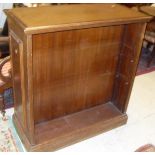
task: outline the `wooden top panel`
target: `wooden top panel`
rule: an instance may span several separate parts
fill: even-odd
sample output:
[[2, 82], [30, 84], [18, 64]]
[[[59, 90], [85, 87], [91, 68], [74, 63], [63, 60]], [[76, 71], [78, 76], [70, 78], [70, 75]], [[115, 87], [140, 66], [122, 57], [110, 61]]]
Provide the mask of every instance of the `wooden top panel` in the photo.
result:
[[144, 7], [140, 7], [140, 11], [141, 11], [147, 14], [155, 17], [155, 7], [151, 6], [142, 6]]
[[48, 6], [33, 8], [16, 8], [9, 10], [5, 11], [8, 16], [13, 18], [24, 28], [25, 32], [34, 33], [38, 33], [38, 29], [41, 32], [53, 31], [71, 29], [78, 28], [82, 28], [82, 26], [88, 27], [96, 26], [115, 25], [124, 23], [128, 23], [140, 21], [146, 21], [150, 19], [150, 17], [144, 14], [117, 4], [76, 4], [72, 5], [64, 5], [52, 6]]

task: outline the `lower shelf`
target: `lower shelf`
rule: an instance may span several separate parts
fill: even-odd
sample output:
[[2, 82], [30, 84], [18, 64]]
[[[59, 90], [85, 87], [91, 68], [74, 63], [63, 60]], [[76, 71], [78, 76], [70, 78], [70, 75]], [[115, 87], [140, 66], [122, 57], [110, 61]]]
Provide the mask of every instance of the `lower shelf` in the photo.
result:
[[[126, 114], [122, 114], [111, 102], [108, 102], [108, 103], [101, 105], [76, 113], [63, 117], [49, 121], [41, 123], [35, 125], [35, 135], [36, 145], [31, 146], [27, 148], [29, 152], [30, 151], [53, 151], [72, 144], [76, 143], [80, 141], [88, 138], [94, 136], [103, 132], [119, 126], [125, 124], [127, 120], [127, 116]], [[16, 126], [16, 121], [15, 124]]]

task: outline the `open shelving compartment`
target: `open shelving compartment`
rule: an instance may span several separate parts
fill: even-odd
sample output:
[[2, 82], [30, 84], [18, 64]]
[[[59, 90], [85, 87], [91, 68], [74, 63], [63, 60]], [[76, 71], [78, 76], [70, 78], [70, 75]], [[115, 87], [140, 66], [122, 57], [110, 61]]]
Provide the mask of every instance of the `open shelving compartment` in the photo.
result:
[[122, 114], [111, 102], [105, 104], [96, 106], [95, 107], [72, 114], [52, 120], [46, 122], [40, 123], [36, 125], [36, 131], [35, 136], [36, 134], [36, 140], [37, 144], [41, 144], [43, 145], [47, 143], [53, 143], [53, 145], [52, 149], [54, 150], [58, 148], [58, 146], [60, 147], [65, 146], [64, 143], [67, 145], [77, 142], [90, 137], [91, 136], [99, 134], [103, 132], [112, 129], [114, 125], [116, 127], [126, 123], [127, 116]]
[[[141, 32], [144, 28], [144, 24], [133, 24], [117, 26], [103, 27], [78, 30], [68, 31], [38, 35], [34, 35], [33, 42], [38, 42], [37, 39], [40, 39], [45, 42], [50, 41], [57, 45], [53, 47], [48, 44], [47, 47], [42, 48], [37, 45], [33, 44], [33, 49], [36, 53], [33, 52], [35, 58], [36, 59], [43, 64], [45, 60], [38, 56], [38, 50], [44, 50], [49, 49], [51, 51], [51, 63], [55, 60], [55, 56], [60, 56], [61, 62], [66, 62], [63, 65], [68, 67], [64, 68], [63, 77], [59, 74], [59, 70], [57, 67], [57, 71], [53, 78], [53, 87], [48, 86], [48, 81], [44, 83], [44, 87], [40, 89], [34, 89], [36, 90], [35, 94], [41, 94], [40, 98], [36, 95], [34, 99], [35, 130], [35, 134], [36, 146], [34, 150], [44, 149], [48, 150], [48, 144], [50, 144], [50, 149], [54, 150], [90, 137], [126, 123], [127, 119], [126, 110], [136, 70], [139, 53], [135, 53], [140, 50], [142, 39]], [[67, 61], [77, 62], [81, 61], [75, 70], [75, 64], [67, 64]], [[44, 71], [34, 73], [34, 79], [40, 75], [41, 77], [44, 73]], [[64, 41], [63, 46], [61, 41], [65, 35], [66, 40], [70, 41], [68, 44]], [[46, 102], [47, 96], [43, 92], [50, 92], [50, 96]], [[34, 86], [38, 87], [37, 79], [36, 81], [35, 79]], [[73, 39], [72, 36], [76, 36], [79, 40], [79, 41]], [[67, 53], [69, 48], [73, 48], [71, 52]], [[37, 70], [37, 64], [35, 67], [35, 60], [34, 61], [34, 69]], [[75, 43], [77, 51], [74, 49]], [[46, 64], [46, 66], [50, 66], [52, 64]], [[37, 103], [47, 103], [42, 105]], [[86, 39], [88, 45], [84, 42]], [[51, 104], [47, 102], [52, 100]], [[72, 38], [72, 42], [68, 39]], [[73, 73], [76, 69], [77, 73]], [[54, 51], [58, 52], [55, 55]], [[64, 56], [62, 58], [59, 54]], [[61, 94], [60, 96], [56, 94]]]

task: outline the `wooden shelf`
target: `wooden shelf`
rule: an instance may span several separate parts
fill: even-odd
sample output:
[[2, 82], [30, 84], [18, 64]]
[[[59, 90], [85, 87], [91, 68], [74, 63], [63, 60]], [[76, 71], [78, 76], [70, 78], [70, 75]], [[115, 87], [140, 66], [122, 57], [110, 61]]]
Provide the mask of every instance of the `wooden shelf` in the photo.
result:
[[[94, 136], [94, 132], [96, 136], [96, 134], [107, 130], [107, 126], [110, 130], [112, 128], [123, 124], [126, 123], [127, 117], [127, 116], [122, 114], [111, 102], [108, 102], [108, 103], [97, 106], [75, 113], [62, 117], [52, 120], [40, 123], [35, 125], [35, 136], [37, 145], [34, 149], [38, 151], [39, 149], [43, 150], [41, 149], [43, 148], [39, 148], [39, 144], [46, 145], [48, 144], [46, 143], [52, 144], [50, 150], [54, 150], [63, 146], [64, 146], [64, 143], [72, 142], [71, 144], [82, 140], [80, 139], [85, 139], [89, 137]], [[124, 121], [121, 120], [124, 119]]]

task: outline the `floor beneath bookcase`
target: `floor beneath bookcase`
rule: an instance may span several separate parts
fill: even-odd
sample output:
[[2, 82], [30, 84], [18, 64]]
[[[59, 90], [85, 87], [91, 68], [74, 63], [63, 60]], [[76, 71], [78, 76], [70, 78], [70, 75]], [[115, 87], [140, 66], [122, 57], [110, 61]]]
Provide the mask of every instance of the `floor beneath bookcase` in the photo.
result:
[[[104, 151], [109, 152], [109, 151], [116, 152], [124, 151], [125, 152], [129, 151], [132, 152], [134, 151], [141, 146], [146, 144], [149, 143], [155, 144], [155, 126], [154, 122], [155, 118], [155, 94], [154, 96], [155, 88], [155, 72], [152, 72], [147, 74], [141, 75], [136, 77], [133, 89], [131, 96], [129, 105], [127, 113], [129, 118], [128, 117], [128, 121], [126, 125], [112, 130], [94, 137], [73, 145], [57, 151], [58, 153], [81, 152], [100, 152]], [[11, 115], [13, 113], [13, 109], [9, 109], [7, 112], [7, 115]]]

